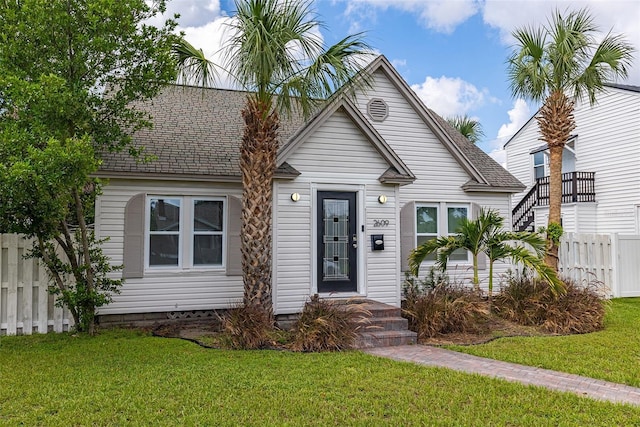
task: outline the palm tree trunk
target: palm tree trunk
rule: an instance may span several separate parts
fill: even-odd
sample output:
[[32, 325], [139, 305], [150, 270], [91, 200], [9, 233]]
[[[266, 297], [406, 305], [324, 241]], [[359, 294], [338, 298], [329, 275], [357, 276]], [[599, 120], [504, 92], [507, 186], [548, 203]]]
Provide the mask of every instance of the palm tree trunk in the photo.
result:
[[[565, 95], [562, 91], [558, 90], [550, 94], [541, 108], [537, 120], [540, 127], [541, 139], [547, 143], [550, 153], [549, 167], [550, 171], [549, 196], [549, 213], [548, 224], [561, 224], [562, 185], [562, 156], [564, 147], [570, 136], [571, 131], [576, 127], [573, 114], [574, 102]], [[557, 272], [558, 268], [558, 244], [547, 234], [548, 247], [545, 262]]]
[[[550, 149], [550, 155], [549, 168], [550, 172], [549, 189], [549, 210], [548, 225], [553, 223], [557, 224], [561, 224], [562, 179], [562, 161], [563, 147], [553, 146]], [[558, 270], [558, 244], [549, 237], [547, 238], [548, 246], [547, 253], [544, 261], [557, 272]]]
[[493, 276], [494, 264], [494, 260], [492, 259], [489, 264], [489, 272], [488, 293], [488, 302], [489, 312], [491, 313], [493, 310]]
[[478, 256], [477, 254], [473, 254], [473, 280], [474, 290], [477, 292], [481, 291], [480, 290], [479, 282], [478, 263]]
[[242, 225], [241, 232], [241, 245], [244, 292], [243, 302], [246, 306], [253, 305], [260, 306], [268, 315], [269, 319], [273, 319], [272, 290], [272, 180], [275, 169], [278, 144], [279, 117], [276, 112], [269, 113], [270, 105], [264, 105], [252, 98], [248, 98], [248, 102], [242, 113], [245, 126], [240, 155], [240, 168], [242, 173], [243, 193]]

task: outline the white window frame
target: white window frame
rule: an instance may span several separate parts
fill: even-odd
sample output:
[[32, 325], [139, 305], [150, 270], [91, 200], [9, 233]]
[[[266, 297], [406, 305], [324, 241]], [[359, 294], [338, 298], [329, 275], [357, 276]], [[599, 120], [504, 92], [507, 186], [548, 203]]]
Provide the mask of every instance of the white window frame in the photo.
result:
[[[465, 208], [467, 212], [466, 218], [471, 219], [471, 205], [463, 203], [445, 203], [445, 208], [446, 214], [443, 213], [443, 221], [446, 227], [447, 228], [443, 228], [443, 235], [446, 230], [446, 236], [452, 236], [458, 234], [454, 232], [449, 232], [448, 216], [448, 208]], [[465, 260], [449, 260], [452, 262], [465, 264], [470, 262], [469, 252], [467, 250], [466, 254], [467, 256]]]
[[[467, 219], [471, 218], [471, 203], [447, 202], [415, 202], [415, 221], [416, 233], [414, 243], [414, 247], [417, 247], [418, 243], [418, 237], [440, 237], [452, 235], [456, 233], [449, 233], [448, 228], [448, 208], [466, 208], [467, 212]], [[437, 233], [418, 233], [417, 228], [417, 210], [422, 207], [435, 207], [437, 210]], [[471, 258], [467, 252], [467, 260], [452, 260], [451, 263], [456, 264], [467, 264], [471, 262]], [[435, 260], [425, 260], [424, 263], [432, 265], [435, 264]]]
[[[440, 219], [441, 215], [441, 207], [439, 203], [415, 203], [415, 227], [416, 233], [414, 243], [414, 247], [418, 247], [418, 238], [421, 237], [436, 238], [440, 237], [442, 228]], [[436, 208], [436, 233], [418, 233], [418, 222], [417, 213], [419, 208]], [[435, 260], [425, 260], [426, 263], [435, 263]]]
[[[193, 270], [220, 270], [225, 268], [226, 264], [227, 218], [228, 203], [226, 197], [171, 195], [149, 194], [146, 198], [145, 225], [144, 261], [145, 271], [151, 272], [156, 271], [173, 271], [177, 272]], [[172, 199], [180, 201], [180, 219], [178, 236], [178, 265], [150, 265], [150, 235], [167, 234], [177, 234], [174, 232], [170, 233], [164, 232], [159, 233], [150, 231], [151, 221], [151, 200]], [[194, 227], [195, 201], [221, 201], [223, 206], [222, 231], [195, 231]], [[220, 264], [195, 265], [193, 258], [193, 246], [196, 235], [222, 235], [222, 241], [221, 245], [222, 255]]]
[[[532, 182], [535, 183], [537, 179], [536, 176], [536, 169], [541, 167], [543, 169], [543, 173], [542, 177], [548, 176], [549, 172], [549, 154], [547, 150], [543, 150], [531, 154], [532, 170]], [[542, 164], [537, 164], [535, 159], [536, 154], [542, 154], [542, 158], [543, 160]]]
[[[227, 220], [226, 215], [227, 204], [225, 198], [215, 197], [207, 197], [193, 196], [188, 198], [190, 199], [189, 234], [189, 238], [190, 242], [188, 244], [189, 252], [187, 259], [189, 262], [189, 267], [194, 269], [211, 268], [221, 268], [227, 264], [225, 264], [226, 256], [226, 236]], [[196, 231], [194, 227], [195, 213], [195, 201], [215, 201], [222, 202], [222, 231]], [[193, 248], [196, 235], [218, 235], [222, 236], [221, 243], [221, 248], [222, 254], [220, 264], [204, 264], [194, 265]]]
[[[183, 197], [171, 195], [172, 196], [158, 195], [148, 195], [145, 206], [146, 206], [145, 218], [145, 269], [152, 270], [177, 270], [182, 268], [183, 250], [184, 208], [184, 202]], [[178, 232], [151, 232], [151, 204], [152, 200], [161, 200], [165, 199], [179, 200], [180, 217], [179, 222], [179, 228]], [[151, 243], [150, 241], [152, 235], [175, 235], [178, 234], [178, 254], [177, 265], [158, 265], [150, 266]]]

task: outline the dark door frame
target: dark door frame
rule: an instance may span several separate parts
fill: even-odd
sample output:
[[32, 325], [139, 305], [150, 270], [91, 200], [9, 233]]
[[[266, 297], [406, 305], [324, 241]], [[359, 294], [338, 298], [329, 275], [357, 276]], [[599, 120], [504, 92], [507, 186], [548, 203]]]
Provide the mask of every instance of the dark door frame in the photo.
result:
[[[317, 206], [316, 210], [317, 214], [316, 228], [317, 262], [317, 270], [316, 274], [317, 280], [317, 291], [320, 293], [343, 292], [357, 293], [358, 289], [358, 247], [359, 242], [358, 223], [358, 191], [317, 191], [316, 198]], [[327, 260], [325, 256], [325, 235], [324, 200], [328, 199], [343, 200], [347, 200], [349, 204], [348, 223], [348, 231], [346, 237], [346, 243], [348, 258], [348, 277], [324, 280], [324, 271], [325, 263], [342, 262], [337, 255], [333, 260]], [[340, 237], [333, 237], [338, 241]], [[335, 220], [340, 221], [336, 216]]]

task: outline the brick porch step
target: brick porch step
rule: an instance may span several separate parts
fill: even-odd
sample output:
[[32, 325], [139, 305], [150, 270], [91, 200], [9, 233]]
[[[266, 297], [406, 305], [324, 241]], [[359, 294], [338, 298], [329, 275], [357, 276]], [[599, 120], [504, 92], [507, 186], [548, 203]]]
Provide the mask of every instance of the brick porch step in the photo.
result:
[[357, 348], [373, 348], [416, 344], [417, 334], [414, 332], [406, 329], [404, 330], [383, 330], [372, 332], [362, 332], [356, 340], [354, 347]]
[[415, 344], [417, 341], [417, 333], [408, 330], [408, 320], [401, 317], [401, 309], [390, 305], [370, 300], [355, 301], [364, 309], [371, 313], [368, 324], [362, 328], [358, 338], [356, 339], [355, 348], [371, 348]]

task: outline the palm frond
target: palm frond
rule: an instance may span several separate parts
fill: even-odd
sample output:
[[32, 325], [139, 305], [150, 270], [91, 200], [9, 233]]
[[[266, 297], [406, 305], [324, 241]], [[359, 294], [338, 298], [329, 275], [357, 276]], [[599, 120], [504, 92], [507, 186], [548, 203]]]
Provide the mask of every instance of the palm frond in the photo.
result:
[[549, 77], [549, 70], [546, 64], [545, 55], [546, 35], [542, 29], [535, 29], [528, 27], [517, 29], [512, 34], [517, 42], [515, 52], [507, 59], [510, 86], [513, 96], [518, 97], [529, 98], [535, 101], [540, 101], [544, 99], [547, 93], [547, 84]]
[[306, 118], [316, 111], [317, 104], [325, 100], [341, 86], [351, 81], [356, 74], [362, 70], [362, 61], [357, 60], [370, 49], [363, 39], [363, 33], [348, 36], [332, 46], [325, 47], [318, 31], [325, 24], [318, 20], [312, 9], [313, 3], [309, 0], [250, 0], [246, 1], [236, 0], [237, 15], [232, 25], [234, 35], [225, 49], [224, 60], [233, 75], [237, 77], [241, 85], [252, 92], [265, 105], [272, 105], [283, 115], [298, 109]]
[[543, 259], [533, 254], [526, 247], [519, 245], [509, 249], [509, 257], [516, 263], [520, 263], [536, 272], [545, 282], [547, 282], [554, 294], [558, 295], [563, 293], [565, 289], [564, 284], [560, 279], [554, 269], [547, 265], [543, 260]]
[[448, 123], [461, 133], [461, 134], [471, 142], [475, 144], [485, 135], [482, 126], [480, 122], [471, 118], [466, 115], [461, 116], [457, 116], [447, 119]]
[[[436, 252], [449, 246], [451, 237], [448, 236], [444, 237], [440, 237], [433, 239], [427, 241], [413, 250], [409, 257], [409, 267], [411, 272], [414, 276], [418, 276], [420, 266], [427, 256], [436, 253]], [[446, 262], [445, 267], [446, 269]]]
[[181, 36], [173, 45], [173, 55], [178, 67], [178, 82], [185, 84], [196, 84], [205, 87], [213, 86], [217, 77], [217, 72], [215, 64], [205, 57], [204, 53], [201, 49], [197, 49]]

